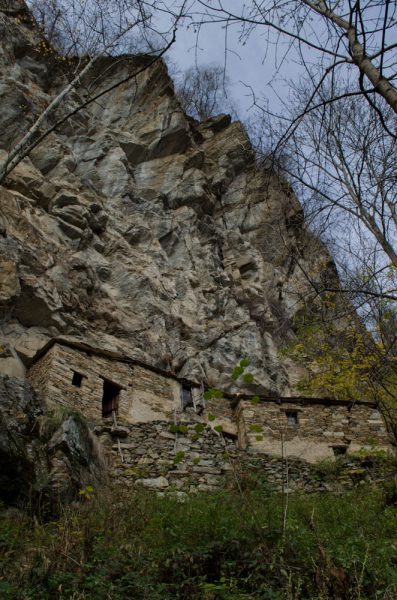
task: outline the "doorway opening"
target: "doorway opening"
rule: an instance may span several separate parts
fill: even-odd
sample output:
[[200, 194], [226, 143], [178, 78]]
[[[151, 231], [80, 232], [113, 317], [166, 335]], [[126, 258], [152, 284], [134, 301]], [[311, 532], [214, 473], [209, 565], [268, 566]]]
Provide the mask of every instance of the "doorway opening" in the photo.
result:
[[111, 416], [113, 412], [117, 412], [119, 404], [119, 397], [121, 388], [116, 384], [108, 380], [104, 379], [103, 382], [102, 410], [102, 417], [107, 417]]

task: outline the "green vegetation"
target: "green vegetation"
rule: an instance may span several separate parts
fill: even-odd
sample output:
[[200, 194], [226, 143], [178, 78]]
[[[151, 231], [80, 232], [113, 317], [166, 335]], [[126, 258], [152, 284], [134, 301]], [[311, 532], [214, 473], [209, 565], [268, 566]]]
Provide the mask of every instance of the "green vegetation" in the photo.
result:
[[215, 493], [183, 497], [183, 502], [169, 495], [164, 497], [142, 490], [85, 490], [78, 505], [66, 509], [57, 520], [41, 523], [10, 508], [0, 515], [0, 597], [6, 599], [88, 599], [92, 600], [151, 599], [222, 600], [226, 599], [307, 600], [349, 599], [354, 600], [374, 599], [391, 600], [397, 597], [397, 508], [381, 490], [366, 488], [339, 496], [329, 494], [298, 496], [290, 496], [287, 513], [285, 499], [257, 487], [238, 492], [232, 489]]
[[39, 429], [40, 435], [43, 439], [50, 440], [52, 436], [55, 432], [68, 417], [72, 417], [76, 420], [85, 425], [87, 424], [86, 420], [81, 413], [62, 406], [54, 406], [49, 410], [46, 413], [38, 418]]
[[335, 293], [327, 293], [309, 310], [302, 308], [294, 319], [295, 339], [286, 346], [281, 353], [307, 368], [307, 373], [299, 381], [297, 389], [305, 394], [344, 400], [366, 400], [377, 403], [388, 426], [397, 441], [397, 355], [394, 348], [396, 338], [396, 311], [390, 308], [379, 310], [378, 320], [372, 324], [372, 331], [366, 330], [359, 321], [355, 313], [347, 314], [343, 304], [339, 307]]
[[186, 425], [182, 424], [178, 425], [179, 424], [171, 424], [169, 428], [169, 431], [172, 433], [179, 433], [184, 434], [188, 432], [188, 428]]
[[184, 460], [185, 456], [185, 452], [181, 451], [180, 451], [176, 453], [174, 459], [174, 464], [178, 464], [182, 462]]
[[[395, 456], [379, 449], [374, 448], [370, 450], [362, 449], [355, 453], [339, 456], [335, 459], [326, 459], [315, 464], [312, 468], [312, 478], [326, 482], [334, 482], [345, 480], [346, 478], [357, 482], [365, 480], [365, 475], [369, 475], [372, 480], [380, 478], [384, 481], [391, 481], [393, 484], [393, 476], [396, 472]], [[394, 482], [396, 488], [397, 482]]]

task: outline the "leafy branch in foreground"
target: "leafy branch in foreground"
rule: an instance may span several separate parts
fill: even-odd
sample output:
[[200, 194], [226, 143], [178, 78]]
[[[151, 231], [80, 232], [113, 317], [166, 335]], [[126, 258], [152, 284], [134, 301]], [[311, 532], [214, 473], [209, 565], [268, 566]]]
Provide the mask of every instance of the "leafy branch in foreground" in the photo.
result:
[[[378, 403], [389, 428], [396, 438], [397, 430], [397, 356], [386, 336], [380, 334], [386, 327], [390, 335], [390, 329], [396, 318], [394, 311], [390, 309], [383, 313], [381, 322], [377, 324], [379, 335], [373, 335], [361, 325], [355, 314], [351, 319], [323, 318], [320, 311], [311, 313], [302, 310], [295, 320], [295, 339], [283, 350], [283, 354], [306, 366], [307, 374], [301, 378], [297, 389], [307, 394], [343, 400], [366, 400]], [[326, 308], [329, 314], [331, 303], [328, 299]]]

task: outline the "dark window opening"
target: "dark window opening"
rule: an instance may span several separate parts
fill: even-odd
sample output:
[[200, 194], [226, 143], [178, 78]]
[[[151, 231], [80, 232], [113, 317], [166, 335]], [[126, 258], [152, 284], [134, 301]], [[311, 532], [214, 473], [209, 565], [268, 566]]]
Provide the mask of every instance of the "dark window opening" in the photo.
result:
[[223, 437], [234, 441], [238, 439], [238, 435], [236, 433], [229, 431], [222, 430], [222, 435]]
[[288, 423], [288, 425], [293, 426], [297, 426], [298, 424], [298, 412], [296, 411], [286, 411], [286, 415]]
[[108, 380], [104, 380], [103, 383], [102, 411], [102, 416], [107, 417], [111, 416], [113, 412], [117, 412], [118, 408], [119, 400], [119, 396], [121, 388], [116, 384]]
[[248, 274], [248, 273], [256, 271], [255, 270], [255, 264], [252, 262], [250, 262], [240, 266], [239, 269], [240, 275]]
[[181, 392], [182, 409], [184, 410], [188, 407], [192, 407], [194, 406], [193, 401], [191, 388], [190, 387], [186, 385], [182, 385]]
[[332, 449], [334, 453], [334, 456], [339, 456], [346, 455], [347, 451], [347, 446], [343, 445], [335, 445], [337, 446], [332, 446]]
[[72, 385], [80, 388], [82, 383], [83, 377], [84, 376], [80, 373], [75, 371], [73, 371], [72, 381]]

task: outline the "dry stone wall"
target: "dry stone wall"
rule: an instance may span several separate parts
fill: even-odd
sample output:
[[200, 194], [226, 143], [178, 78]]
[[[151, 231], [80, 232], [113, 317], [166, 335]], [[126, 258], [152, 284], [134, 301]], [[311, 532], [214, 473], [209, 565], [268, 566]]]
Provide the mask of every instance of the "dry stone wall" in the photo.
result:
[[[65, 345], [55, 344], [48, 351], [29, 371], [29, 377], [35, 388], [42, 393], [48, 403], [62, 406], [79, 412], [94, 422], [100, 422], [102, 418], [102, 404], [104, 380], [112, 382], [120, 388], [117, 415], [121, 421], [132, 422], [159, 419], [172, 419], [175, 410], [181, 410], [180, 384], [171, 378], [166, 378], [138, 365], [111, 359], [94, 353], [88, 353]], [[79, 386], [73, 385], [73, 373], [77, 373], [83, 377]]]
[[232, 469], [229, 458], [235, 456], [238, 451], [234, 441], [226, 438], [209, 427], [200, 426], [196, 423], [184, 423], [179, 425], [180, 431], [174, 433], [175, 424], [158, 420], [157, 422], [125, 426], [122, 440], [117, 436], [117, 432], [112, 434], [109, 427], [98, 426], [95, 430], [100, 440], [112, 450], [114, 464], [113, 475], [118, 482], [128, 485], [136, 483], [162, 489], [172, 488], [185, 491], [204, 490], [212, 490], [219, 486]]
[[199, 429], [196, 423], [181, 422], [182, 431], [175, 432], [175, 424], [162, 421], [124, 426], [121, 431], [106, 425], [97, 426], [94, 431], [111, 455], [113, 460], [112, 477], [114, 482], [127, 488], [134, 485], [143, 486], [163, 492], [175, 492], [179, 495], [201, 491], [214, 491], [221, 487], [237, 486], [241, 488], [263, 486], [278, 491], [291, 492], [301, 490], [308, 492], [339, 491], [364, 482], [375, 482], [392, 474], [394, 466], [384, 458], [369, 454], [341, 457], [337, 463], [326, 463], [316, 466], [298, 458], [283, 459], [279, 456], [257, 452], [252, 448], [247, 451], [238, 448], [235, 440], [216, 432], [209, 425]]
[[249, 401], [241, 401], [237, 409], [237, 420], [241, 447], [251, 447], [260, 452], [272, 454], [281, 454], [281, 441], [283, 442], [283, 454], [297, 457], [312, 462], [327, 458], [331, 458], [338, 452], [356, 452], [361, 448], [371, 448], [374, 444], [380, 449], [390, 450], [390, 440], [383, 420], [375, 405], [368, 403], [341, 403], [307, 398], [303, 400], [275, 402], [263, 403], [254, 407]]

